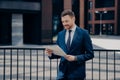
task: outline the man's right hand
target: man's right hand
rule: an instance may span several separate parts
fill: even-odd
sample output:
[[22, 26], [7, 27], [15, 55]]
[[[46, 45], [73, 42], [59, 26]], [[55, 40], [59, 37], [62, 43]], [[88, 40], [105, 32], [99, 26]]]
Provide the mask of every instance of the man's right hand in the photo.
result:
[[48, 55], [48, 56], [52, 56], [53, 50], [46, 48], [45, 51]]

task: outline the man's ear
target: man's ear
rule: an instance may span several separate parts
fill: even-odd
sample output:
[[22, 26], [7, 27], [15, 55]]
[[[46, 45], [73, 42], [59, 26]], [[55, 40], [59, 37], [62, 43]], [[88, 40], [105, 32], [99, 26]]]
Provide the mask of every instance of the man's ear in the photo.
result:
[[73, 18], [74, 22], [76, 20], [74, 16]]

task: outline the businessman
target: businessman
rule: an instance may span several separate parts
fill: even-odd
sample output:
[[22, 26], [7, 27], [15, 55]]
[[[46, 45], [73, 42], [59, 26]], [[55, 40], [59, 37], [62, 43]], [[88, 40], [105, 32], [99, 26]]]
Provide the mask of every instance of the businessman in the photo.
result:
[[57, 44], [66, 54], [67, 52], [67, 55], [65, 56], [58, 56], [53, 53], [53, 50], [49, 49], [46, 49], [47, 54], [48, 54], [50, 59], [60, 58], [59, 71], [58, 70], [57, 80], [84, 80], [86, 76], [86, 71], [85, 62], [88, 60], [92, 59], [94, 56], [92, 44], [90, 37], [87, 31], [86, 30], [81, 28], [75, 24], [75, 16], [73, 11], [71, 10], [64, 10], [61, 14], [61, 21], [64, 27], [64, 31], [63, 29], [62, 31], [58, 33]]

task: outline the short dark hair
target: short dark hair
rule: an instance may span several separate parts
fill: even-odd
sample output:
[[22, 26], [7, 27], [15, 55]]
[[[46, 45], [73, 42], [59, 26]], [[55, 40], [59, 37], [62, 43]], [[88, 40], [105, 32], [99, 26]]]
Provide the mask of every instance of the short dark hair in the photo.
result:
[[73, 11], [69, 9], [66, 10], [65, 10], [61, 13], [61, 17], [68, 15], [72, 17], [75, 17], [75, 15]]

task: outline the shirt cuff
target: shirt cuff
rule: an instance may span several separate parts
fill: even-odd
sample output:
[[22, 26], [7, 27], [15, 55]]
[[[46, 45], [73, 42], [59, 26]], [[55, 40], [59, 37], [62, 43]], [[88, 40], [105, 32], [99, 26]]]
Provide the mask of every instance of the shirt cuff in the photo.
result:
[[77, 57], [76, 55], [74, 60], [77, 61]]

